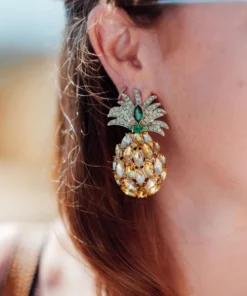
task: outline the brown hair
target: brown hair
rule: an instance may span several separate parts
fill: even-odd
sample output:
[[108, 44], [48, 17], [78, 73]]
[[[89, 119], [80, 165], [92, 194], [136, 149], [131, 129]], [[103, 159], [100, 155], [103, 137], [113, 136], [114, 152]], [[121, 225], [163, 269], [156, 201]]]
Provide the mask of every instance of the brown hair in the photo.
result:
[[[118, 94], [116, 89], [94, 52], [86, 33], [86, 25], [87, 17], [92, 8], [98, 4], [96, 0], [73, 0], [65, 2], [68, 16], [63, 52], [61, 60], [61, 82], [62, 96], [60, 101], [62, 117], [62, 122], [59, 137], [61, 152], [61, 169], [59, 199], [59, 206], [61, 214], [69, 228], [70, 235], [77, 249], [95, 273], [96, 279], [97, 295], [102, 295], [103, 291], [109, 296], [151, 296], [178, 295], [174, 282], [172, 274], [174, 263], [171, 252], [163, 240], [157, 223], [153, 206], [153, 198], [142, 200], [137, 200], [127, 197], [120, 191], [113, 178], [111, 167], [112, 159], [116, 144], [120, 142], [126, 131], [120, 127], [107, 128], [107, 114], [110, 108], [115, 104]], [[161, 9], [154, 6], [142, 8], [138, 5], [130, 8], [119, 1], [110, 4], [124, 8], [138, 25], [149, 26], [157, 16], [161, 13]], [[137, 4], [144, 1], [130, 0], [130, 4]]]

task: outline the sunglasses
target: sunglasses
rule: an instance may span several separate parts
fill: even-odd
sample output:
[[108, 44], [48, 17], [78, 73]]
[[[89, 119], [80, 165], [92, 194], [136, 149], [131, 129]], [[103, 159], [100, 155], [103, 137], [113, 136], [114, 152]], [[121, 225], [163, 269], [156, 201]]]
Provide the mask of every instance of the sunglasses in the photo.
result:
[[141, 6], [150, 5], [169, 4], [186, 4], [207, 3], [247, 3], [247, 0], [155, 0], [153, 1], [149, 1], [139, 4], [138, 3], [138, 7], [140, 4]]

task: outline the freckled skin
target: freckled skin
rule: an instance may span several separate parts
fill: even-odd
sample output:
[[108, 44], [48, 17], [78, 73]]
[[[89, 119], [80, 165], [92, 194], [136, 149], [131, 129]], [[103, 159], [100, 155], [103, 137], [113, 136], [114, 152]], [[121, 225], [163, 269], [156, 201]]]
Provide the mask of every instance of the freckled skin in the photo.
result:
[[247, 58], [247, 4], [234, 3], [214, 4], [180, 5], [170, 17], [164, 16], [158, 28], [159, 43], [162, 49], [162, 63], [154, 52], [152, 63], [155, 69], [155, 76], [150, 76], [150, 85], [155, 85], [158, 95], [166, 109], [170, 129], [161, 143], [167, 158], [168, 175], [164, 185], [156, 196], [157, 210], [163, 209], [159, 216], [162, 224], [164, 219], [164, 213], [169, 216], [172, 222], [170, 228], [175, 240], [172, 246], [182, 267], [193, 296], [247, 295], [246, 275], [247, 271], [247, 184], [246, 180], [247, 174]]
[[[155, 209], [155, 218], [160, 220], [161, 227], [164, 231], [164, 240], [169, 243], [186, 278], [191, 292], [186, 294], [181, 287], [181, 295], [200, 296], [230, 296], [234, 295], [243, 296], [247, 295], [246, 275], [247, 271], [247, 184], [246, 180], [247, 148], [247, 57], [247, 3], [226, 3], [178, 5], [171, 8], [164, 6], [162, 17], [149, 29], [131, 25], [127, 17], [117, 10], [106, 11], [101, 7], [106, 16], [100, 28], [102, 45], [98, 46], [96, 40], [97, 35], [93, 29], [89, 33], [94, 45], [107, 72], [119, 90], [126, 84], [129, 89], [138, 88], [144, 97], [148, 97], [151, 92], [157, 96], [162, 106], [167, 112], [165, 119], [170, 128], [164, 139], [153, 133], [152, 139], [160, 143], [161, 149], [167, 160], [167, 177], [161, 189], [153, 198]], [[110, 55], [108, 49], [114, 49], [115, 43], [119, 44]], [[117, 36], [122, 35], [123, 42], [118, 42]], [[167, 238], [167, 228], [171, 237], [170, 242]], [[128, 31], [128, 38], [122, 32]]]
[[[247, 52], [247, 4], [231, 4], [201, 4], [180, 6], [168, 21], [165, 16], [159, 27], [159, 40], [163, 50], [163, 62], [155, 61], [157, 74], [150, 83], [156, 86], [158, 94], [167, 110], [170, 129], [165, 140], [165, 146], [179, 147], [187, 157], [193, 160], [196, 153], [200, 159], [195, 160], [208, 164], [207, 168], [215, 177], [225, 171], [225, 179], [220, 181], [228, 183], [232, 179], [241, 184], [242, 190], [247, 190], [246, 169], [242, 164], [247, 162], [247, 138], [246, 134], [247, 118], [247, 61], [245, 57]], [[171, 42], [168, 48], [166, 42]], [[169, 26], [165, 25], [169, 21]]]

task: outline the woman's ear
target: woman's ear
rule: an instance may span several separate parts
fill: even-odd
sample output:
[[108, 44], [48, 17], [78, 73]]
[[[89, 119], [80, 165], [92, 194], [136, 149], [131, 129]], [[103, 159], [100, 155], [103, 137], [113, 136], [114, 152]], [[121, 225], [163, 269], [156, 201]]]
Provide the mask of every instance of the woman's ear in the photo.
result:
[[139, 41], [137, 37], [137, 33], [138, 29], [134, 23], [130, 19], [126, 12], [124, 10], [105, 4], [98, 4], [91, 12], [88, 19], [88, 34], [93, 47], [96, 53], [108, 74], [111, 78], [117, 87], [129, 86], [129, 81], [131, 75], [139, 70], [142, 66], [138, 58]]
[[[130, 89], [137, 88], [142, 92], [149, 86], [143, 84], [147, 83], [148, 79], [147, 75], [148, 71], [148, 68], [152, 69], [154, 65], [152, 65], [152, 57], [150, 57], [150, 53], [154, 54], [154, 30], [146, 29], [140, 27], [135, 24], [124, 10], [104, 3], [100, 3], [91, 12], [88, 19], [88, 34], [93, 47], [95, 51], [106, 71], [118, 89], [121, 90], [125, 85]], [[152, 90], [150, 87], [147, 90], [148, 96]]]

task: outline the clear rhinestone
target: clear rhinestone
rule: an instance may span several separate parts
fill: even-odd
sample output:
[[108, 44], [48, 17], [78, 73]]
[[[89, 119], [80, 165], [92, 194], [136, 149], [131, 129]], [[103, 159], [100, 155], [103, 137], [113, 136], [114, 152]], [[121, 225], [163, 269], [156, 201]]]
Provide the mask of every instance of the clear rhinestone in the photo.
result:
[[149, 179], [145, 187], [147, 191], [148, 190], [149, 191], [153, 187], [157, 185], [158, 178], [157, 177], [153, 177]]
[[132, 150], [131, 146], [128, 146], [125, 150], [123, 154], [124, 160], [126, 161], [130, 160], [129, 159], [132, 155], [133, 150]]
[[162, 166], [162, 164], [159, 158], [158, 157], [155, 161], [154, 166], [156, 173], [161, 174], [163, 169]]
[[154, 147], [157, 152], [161, 151], [160, 150], [160, 146], [156, 141]]
[[121, 178], [124, 174], [124, 165], [123, 161], [120, 160], [117, 164], [116, 167], [116, 172], [119, 178], [120, 177]]
[[144, 155], [147, 159], [151, 159], [153, 155], [152, 150], [149, 145], [145, 144], [143, 144], [142, 149]]
[[161, 174], [161, 179], [164, 181], [166, 179], [167, 173], [167, 169], [165, 168], [163, 168], [163, 170]]
[[134, 133], [132, 137], [133, 137], [133, 141], [140, 144], [141, 143], [143, 142], [143, 138], [142, 138], [141, 134], [137, 133]]
[[128, 178], [134, 179], [136, 177], [136, 173], [134, 164], [133, 163], [131, 164], [130, 165], [126, 167], [125, 172]]
[[139, 185], [142, 185], [144, 183], [145, 177], [144, 173], [140, 170], [139, 169], [136, 173], [136, 180]]
[[124, 135], [126, 136], [122, 139], [121, 146], [123, 148], [127, 147], [131, 142], [131, 138], [129, 134], [126, 134], [128, 135]]
[[136, 100], [136, 104], [139, 105], [141, 104], [141, 97], [139, 91], [135, 89], [134, 91]]
[[166, 157], [164, 155], [160, 155], [159, 158], [162, 164], [165, 164], [166, 162]]
[[128, 179], [125, 179], [123, 182], [123, 184], [131, 190], [137, 190], [137, 188], [134, 183], [134, 182]]
[[121, 151], [120, 146], [118, 145], [116, 145], [115, 151], [116, 155], [119, 155]]
[[140, 166], [143, 164], [144, 156], [143, 158], [143, 153], [140, 151], [136, 151], [134, 154], [134, 158], [133, 156], [135, 164], [135, 165], [139, 167]]
[[116, 168], [116, 161], [114, 160], [112, 164], [112, 169], [115, 170]]
[[144, 133], [143, 136], [145, 143], [147, 143], [151, 141], [152, 141], [152, 139], [148, 133]]
[[124, 193], [130, 196], [135, 197], [137, 196], [137, 188], [134, 183], [134, 182], [128, 179], [124, 179], [123, 184], [122, 182], [122, 186], [121, 188]]
[[115, 180], [118, 185], [121, 185], [121, 183], [117, 175], [118, 174], [114, 174], [114, 176]]
[[143, 169], [146, 176], [147, 177], [149, 177], [153, 175], [154, 173], [154, 168], [152, 163], [150, 162], [146, 162], [144, 166], [144, 169]]
[[161, 185], [159, 184], [157, 184], [151, 188], [150, 189], [148, 192], [148, 195], [153, 195], [154, 194], [160, 189]]

